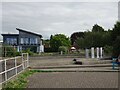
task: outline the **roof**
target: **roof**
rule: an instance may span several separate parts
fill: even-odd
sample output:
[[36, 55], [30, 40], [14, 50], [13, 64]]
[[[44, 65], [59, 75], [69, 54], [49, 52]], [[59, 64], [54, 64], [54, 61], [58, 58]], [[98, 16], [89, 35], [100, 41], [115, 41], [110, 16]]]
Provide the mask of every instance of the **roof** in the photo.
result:
[[77, 49], [75, 47], [71, 47], [72, 51], [73, 50]]
[[22, 29], [16, 28], [16, 30], [24, 32], [35, 35], [40, 37], [41, 39], [42, 37], [42, 35], [38, 34], [28, 31]]
[[0, 34], [3, 36], [19, 36], [19, 34]]

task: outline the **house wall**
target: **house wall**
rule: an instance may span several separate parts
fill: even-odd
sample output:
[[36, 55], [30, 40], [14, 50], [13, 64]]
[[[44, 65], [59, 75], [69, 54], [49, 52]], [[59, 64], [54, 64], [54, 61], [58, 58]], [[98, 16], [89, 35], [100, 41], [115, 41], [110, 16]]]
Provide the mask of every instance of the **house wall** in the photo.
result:
[[[42, 40], [39, 36], [25, 32], [21, 31], [19, 31], [19, 49], [20, 47], [19, 51], [21, 51], [21, 49], [29, 48], [33, 50], [32, 51], [40, 52], [44, 52], [44, 49], [40, 47], [43, 46], [44, 47], [42, 44]], [[21, 38], [24, 38], [22, 39], [27, 38], [29, 39], [29, 41], [28, 39], [29, 43], [29, 44], [21, 44]], [[37, 44], [30, 44], [30, 39], [31, 38], [37, 38]]]
[[[3, 43], [6, 44], [8, 43], [6, 43], [8, 39], [6, 38], [16, 38], [17, 40], [17, 45], [16, 43], [17, 49], [18, 52], [26, 49], [29, 48], [36, 52], [45, 52], [43, 51], [44, 47], [45, 46], [42, 45], [42, 40], [40, 36], [27, 32], [21, 31], [20, 30], [18, 35], [11, 35], [9, 34], [3, 35]], [[33, 41], [31, 38], [37, 39], [37, 40], [37, 44], [35, 40], [34, 39]], [[30, 43], [31, 40], [34, 42], [35, 41], [35, 42], [36, 43]], [[21, 42], [21, 37], [23, 41], [23, 43], [21, 43]], [[26, 44], [27, 39], [28, 41]], [[43, 48], [40, 47], [42, 47], [43, 46]]]
[[[38, 43], [37, 44], [41, 45], [41, 38], [40, 37], [32, 34], [29, 34], [30, 33], [22, 32], [22, 31], [19, 31], [19, 45], [21, 41], [21, 38], [29, 38], [29, 40], [30, 40], [30, 38], [37, 38], [38, 41], [37, 41]], [[30, 41], [29, 42], [30, 42]]]

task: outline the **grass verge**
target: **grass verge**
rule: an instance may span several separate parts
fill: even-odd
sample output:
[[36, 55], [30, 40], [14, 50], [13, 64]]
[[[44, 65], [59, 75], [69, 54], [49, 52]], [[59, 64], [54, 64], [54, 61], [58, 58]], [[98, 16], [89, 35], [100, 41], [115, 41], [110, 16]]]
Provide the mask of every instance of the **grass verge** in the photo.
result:
[[2, 90], [13, 90], [14, 87], [14, 90], [24, 90], [27, 86], [28, 81], [27, 78], [35, 73], [44, 72], [55, 72], [53, 71], [48, 70], [50, 71], [45, 70], [47, 71], [39, 70], [27, 70], [25, 71], [20, 74], [14, 79], [9, 81], [4, 84], [3, 83], [3, 87]]

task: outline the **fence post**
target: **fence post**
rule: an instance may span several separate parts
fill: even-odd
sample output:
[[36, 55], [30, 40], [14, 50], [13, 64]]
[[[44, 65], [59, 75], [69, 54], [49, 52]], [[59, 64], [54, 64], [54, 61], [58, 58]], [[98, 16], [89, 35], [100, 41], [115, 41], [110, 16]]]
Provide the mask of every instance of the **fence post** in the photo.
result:
[[22, 54], [22, 59], [23, 71], [24, 69], [24, 64], [23, 53]]
[[17, 76], [17, 65], [16, 56], [15, 58], [15, 70]]
[[29, 54], [27, 52], [27, 67], [29, 67]]
[[6, 58], [5, 60], [5, 81], [7, 81], [7, 70], [6, 66], [7, 66], [6, 62]]

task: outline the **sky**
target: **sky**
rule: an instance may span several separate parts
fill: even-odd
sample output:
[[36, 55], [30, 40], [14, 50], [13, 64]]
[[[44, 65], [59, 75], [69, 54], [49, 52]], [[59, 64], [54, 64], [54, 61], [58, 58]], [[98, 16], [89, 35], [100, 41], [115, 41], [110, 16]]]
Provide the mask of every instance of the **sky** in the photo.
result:
[[66, 35], [69, 36], [73, 33], [75, 32], [79, 32], [84, 31], [91, 30], [93, 25], [96, 24], [97, 24], [103, 27], [105, 30], [112, 29], [114, 25], [118, 19], [118, 3], [116, 2], [9, 2], [5, 1], [7, 2], [2, 2], [2, 10], [0, 8], [0, 11], [2, 11], [2, 31], [1, 33], [17, 33], [19, 32], [15, 29], [18, 28], [19, 28], [34, 32], [42, 35], [43, 37], [43, 39], [47, 39], [50, 37], [51, 33], [52, 35], [61, 33]]

